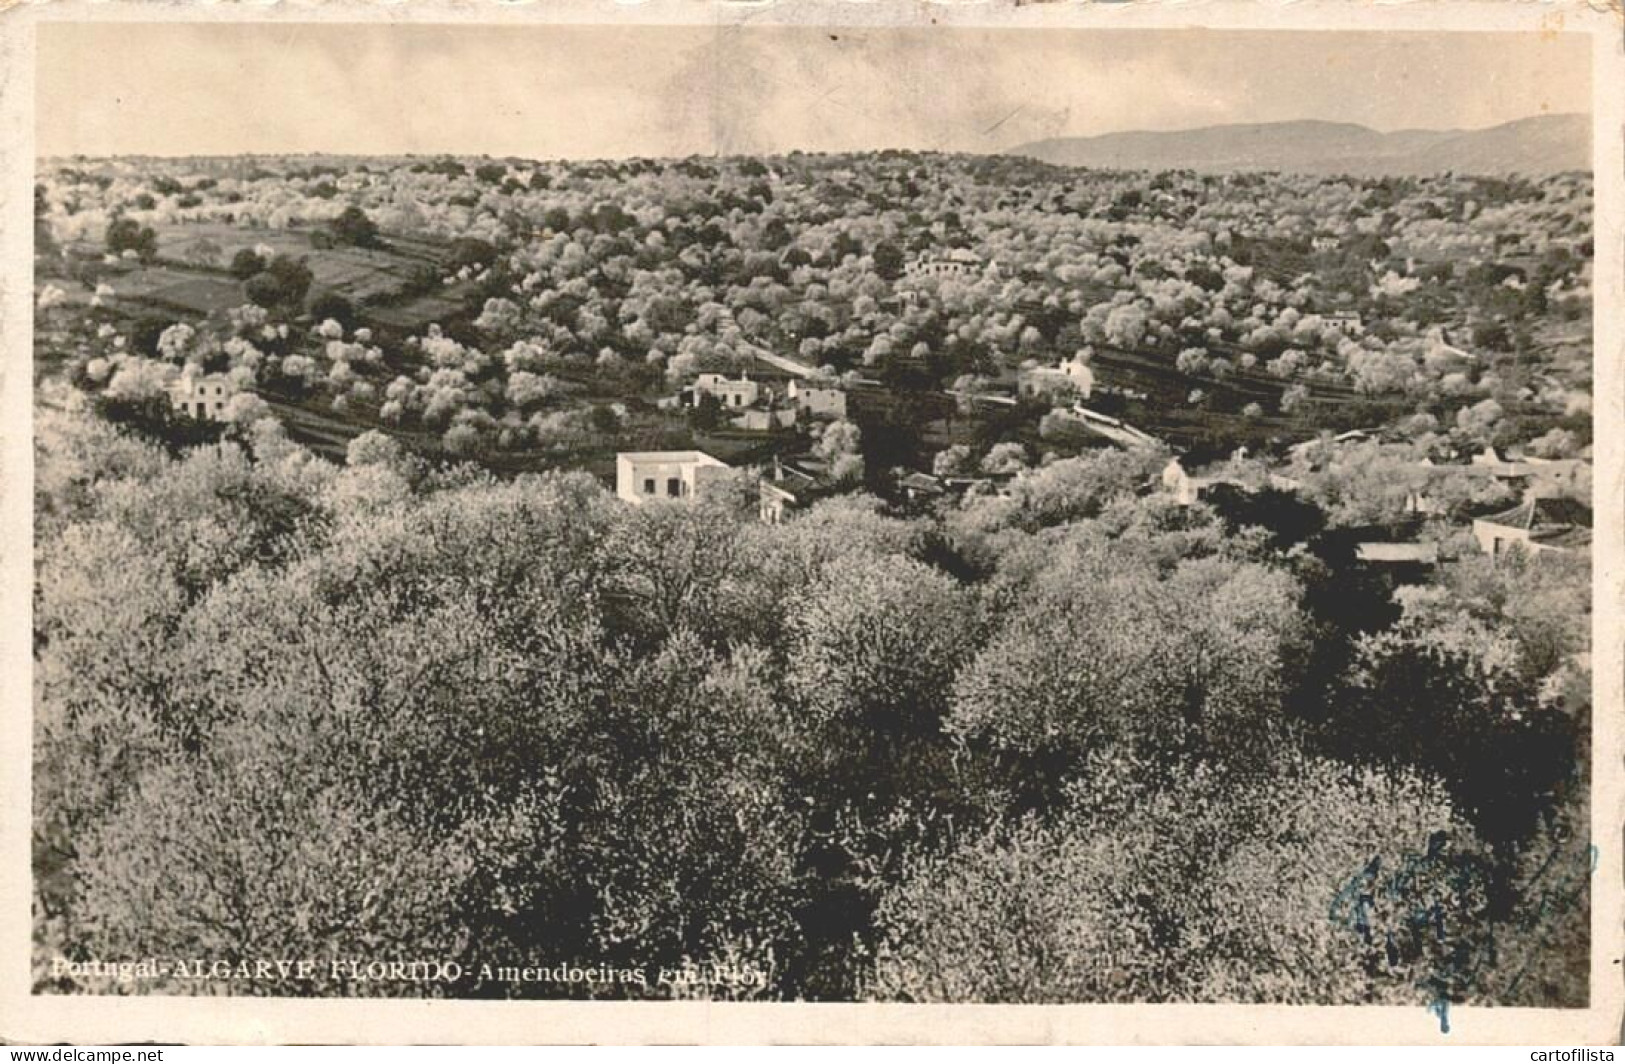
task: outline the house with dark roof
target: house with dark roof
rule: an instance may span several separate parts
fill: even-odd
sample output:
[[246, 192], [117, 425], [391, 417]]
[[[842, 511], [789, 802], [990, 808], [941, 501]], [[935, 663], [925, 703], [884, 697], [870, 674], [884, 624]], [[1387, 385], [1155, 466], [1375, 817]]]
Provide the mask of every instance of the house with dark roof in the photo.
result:
[[902, 493], [906, 501], [911, 504], [920, 504], [927, 503], [943, 496], [948, 490], [942, 478], [926, 473], [915, 471], [897, 479], [897, 487]]
[[1592, 514], [1590, 508], [1574, 499], [1547, 496], [1527, 498], [1523, 503], [1501, 512], [1477, 519], [1473, 523], [1473, 534], [1483, 550], [1494, 559], [1517, 547], [1535, 555], [1546, 553], [1575, 553], [1589, 549], [1592, 532]]
[[758, 483], [759, 518], [763, 524], [780, 524], [820, 499], [838, 493], [839, 488], [828, 481], [826, 464], [807, 458], [788, 460], [776, 455]]

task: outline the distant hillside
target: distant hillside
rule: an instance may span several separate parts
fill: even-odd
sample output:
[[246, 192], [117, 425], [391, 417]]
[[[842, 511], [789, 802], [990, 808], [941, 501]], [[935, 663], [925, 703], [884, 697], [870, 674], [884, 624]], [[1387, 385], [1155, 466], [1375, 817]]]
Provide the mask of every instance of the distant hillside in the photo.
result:
[[1129, 132], [1090, 137], [1055, 138], [1018, 146], [1005, 152], [1061, 165], [1140, 170], [1187, 169], [1214, 172], [1265, 170], [1306, 173], [1413, 176], [1448, 171], [1477, 174], [1516, 173], [1536, 174], [1591, 169], [1590, 117], [1584, 115], [1564, 114], [1528, 118], [1481, 130], [1410, 130], [1382, 133], [1354, 124], [1314, 121], [1218, 126], [1173, 132]]

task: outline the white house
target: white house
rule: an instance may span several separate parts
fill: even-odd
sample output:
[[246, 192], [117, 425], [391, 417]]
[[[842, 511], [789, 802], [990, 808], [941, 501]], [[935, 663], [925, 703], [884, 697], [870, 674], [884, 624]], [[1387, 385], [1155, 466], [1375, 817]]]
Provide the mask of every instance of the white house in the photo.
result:
[[1532, 455], [1516, 456], [1504, 456], [1492, 446], [1486, 446], [1485, 450], [1471, 457], [1471, 467], [1504, 481], [1526, 484], [1546, 494], [1572, 488], [1578, 484], [1587, 463], [1580, 459], [1544, 459]]
[[743, 374], [739, 380], [732, 380], [721, 374], [711, 373], [702, 373], [696, 379], [692, 387], [693, 403], [698, 406], [703, 395], [713, 395], [725, 409], [740, 409], [754, 405], [761, 398], [762, 390], [760, 383]]
[[1588, 507], [1576, 500], [1554, 497], [1532, 497], [1504, 512], [1473, 520], [1473, 534], [1482, 549], [1493, 558], [1499, 558], [1513, 548], [1520, 548], [1533, 555], [1544, 553], [1571, 553], [1588, 550], [1591, 540], [1592, 514]]
[[654, 499], [692, 499], [702, 497], [708, 484], [731, 468], [726, 464], [700, 450], [683, 451], [621, 452], [616, 455], [616, 494], [621, 500], [639, 505]]
[[1003, 275], [998, 261], [985, 262], [974, 252], [964, 248], [954, 248], [941, 255], [923, 254], [905, 265], [905, 274], [911, 277], [956, 278], [970, 278], [982, 274], [997, 277]]
[[811, 385], [792, 379], [788, 384], [787, 393], [798, 407], [815, 416], [842, 419], [847, 418], [848, 406], [847, 393], [840, 388]]
[[1589, 463], [1581, 459], [1567, 458], [1543, 458], [1533, 455], [1524, 455], [1521, 465], [1538, 489], [1544, 492], [1559, 492], [1573, 489], [1578, 486], [1584, 473], [1588, 472]]
[[1196, 478], [1191, 477], [1178, 458], [1174, 456], [1165, 466], [1161, 475], [1161, 481], [1164, 491], [1171, 495], [1178, 506], [1193, 506], [1199, 499], [1199, 483]]
[[1082, 359], [1074, 357], [1055, 367], [1047, 366], [1032, 366], [1018, 370], [1018, 390], [1021, 395], [1029, 397], [1052, 394], [1073, 394], [1083, 399], [1090, 398], [1094, 389], [1095, 376], [1091, 367]]
[[220, 420], [229, 400], [236, 390], [232, 381], [224, 374], [209, 374], [197, 376], [184, 375], [170, 384], [168, 390], [172, 410], [201, 420]]
[[1365, 443], [1379, 438], [1375, 429], [1354, 429], [1332, 436], [1321, 436], [1300, 442], [1289, 447], [1287, 452], [1295, 459], [1309, 459], [1320, 447], [1335, 444]]
[[1327, 311], [1320, 314], [1325, 328], [1337, 330], [1347, 335], [1357, 335], [1362, 334], [1364, 330], [1362, 317], [1357, 311]]
[[745, 431], [764, 432], [793, 426], [797, 419], [797, 411], [792, 407], [782, 409], [747, 409], [732, 418], [729, 423], [734, 427]]

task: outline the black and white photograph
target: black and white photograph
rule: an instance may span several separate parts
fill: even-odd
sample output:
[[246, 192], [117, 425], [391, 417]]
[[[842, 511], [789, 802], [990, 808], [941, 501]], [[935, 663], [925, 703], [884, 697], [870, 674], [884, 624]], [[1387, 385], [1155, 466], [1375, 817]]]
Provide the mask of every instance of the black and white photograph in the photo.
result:
[[1576, 31], [972, 25], [909, 19], [524, 22], [41, 19], [33, 29], [31, 372], [12, 360], [7, 385], [31, 388], [30, 682], [14, 684], [29, 730], [30, 997], [1038, 1005], [1390, 1006], [1417, 1037], [1444, 1035], [1484, 1006], [1578, 1014], [1618, 993], [1594, 982], [1596, 871], [1620, 841], [1596, 832], [1595, 715], [1613, 713], [1619, 645], [1594, 646], [1594, 569], [1620, 506], [1618, 471], [1599, 477], [1596, 34]]

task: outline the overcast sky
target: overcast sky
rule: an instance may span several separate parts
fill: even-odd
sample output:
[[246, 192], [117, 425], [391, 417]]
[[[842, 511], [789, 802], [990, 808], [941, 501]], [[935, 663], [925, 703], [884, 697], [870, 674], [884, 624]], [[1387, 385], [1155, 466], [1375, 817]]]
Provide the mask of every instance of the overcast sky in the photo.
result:
[[1590, 112], [1590, 41], [1586, 36], [1521, 33], [1321, 33], [1150, 31], [748, 27], [470, 26], [283, 24], [42, 23], [38, 28], [38, 150], [40, 154], [450, 153], [578, 158], [901, 148], [993, 152], [1042, 137], [1308, 118], [1355, 122], [1375, 128], [1478, 128], [1540, 113]]

